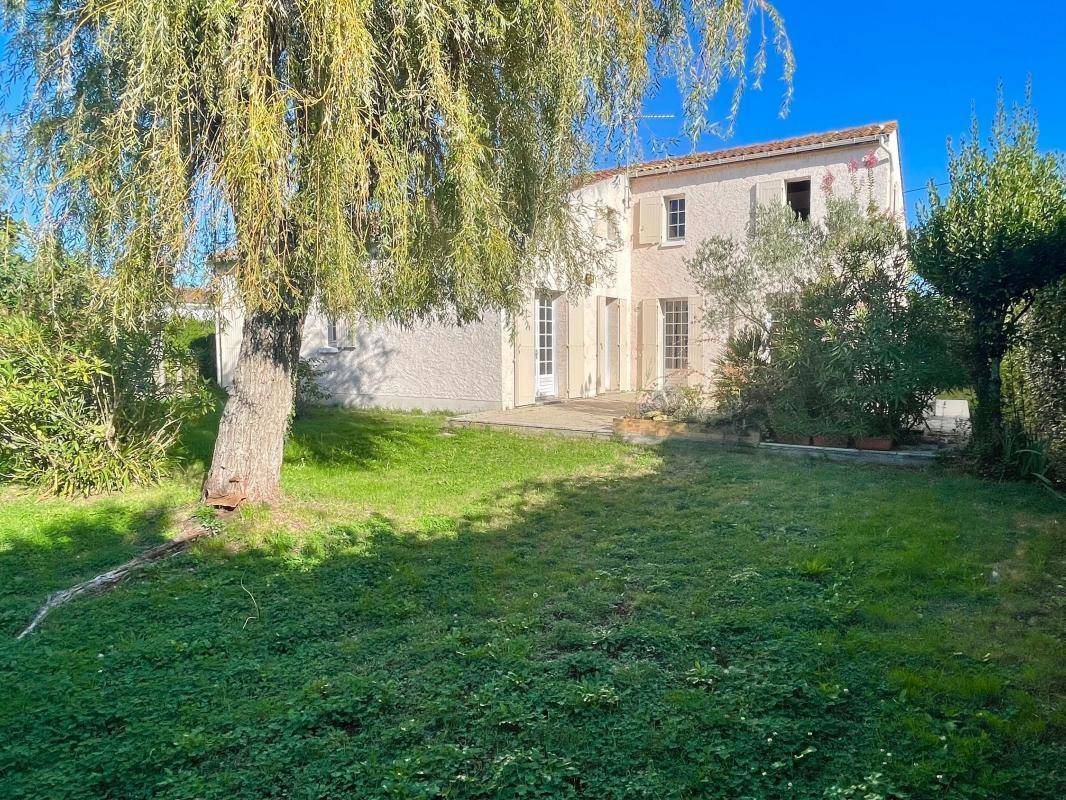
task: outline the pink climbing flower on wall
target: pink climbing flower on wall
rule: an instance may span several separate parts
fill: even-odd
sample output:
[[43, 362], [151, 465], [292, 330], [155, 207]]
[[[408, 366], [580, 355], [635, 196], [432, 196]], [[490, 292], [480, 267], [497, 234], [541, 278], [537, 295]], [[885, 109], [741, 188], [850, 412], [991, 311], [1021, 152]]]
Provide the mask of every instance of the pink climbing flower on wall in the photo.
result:
[[834, 175], [830, 172], [827, 171], [822, 178], [820, 185], [823, 193], [828, 194], [832, 193], [835, 180]]
[[870, 170], [878, 165], [878, 159], [874, 151], [869, 151], [863, 158], [862, 162], [863, 166]]

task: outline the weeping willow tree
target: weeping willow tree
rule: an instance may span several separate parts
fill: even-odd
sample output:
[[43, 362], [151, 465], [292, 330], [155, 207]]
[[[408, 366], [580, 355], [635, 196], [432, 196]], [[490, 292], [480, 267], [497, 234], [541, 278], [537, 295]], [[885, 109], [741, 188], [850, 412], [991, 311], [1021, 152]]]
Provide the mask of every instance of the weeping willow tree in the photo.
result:
[[160, 303], [206, 242], [228, 241], [236, 258], [231, 270], [246, 314], [241, 349], [204, 489], [205, 499], [237, 495], [266, 502], [275, 501], [303, 320], [314, 302], [327, 312], [409, 323], [429, 317], [465, 322], [488, 310], [514, 310], [539, 271], [552, 270], [569, 285], [606, 260], [593, 239], [580, 233], [568, 195], [575, 175], [599, 148], [619, 150], [632, 132], [641, 100], [662, 78], [678, 82], [688, 133], [695, 137], [712, 125], [711, 100], [728, 84], [732, 95], [723, 119], [733, 121], [742, 92], [764, 75], [770, 50], [780, 53], [788, 100], [793, 58], [779, 15], [768, 0], [278, 0], [5, 0], [16, 26], [17, 64], [33, 77], [23, 151], [43, 189], [48, 218], [80, 241], [104, 273], [116, 315], [127, 325]]

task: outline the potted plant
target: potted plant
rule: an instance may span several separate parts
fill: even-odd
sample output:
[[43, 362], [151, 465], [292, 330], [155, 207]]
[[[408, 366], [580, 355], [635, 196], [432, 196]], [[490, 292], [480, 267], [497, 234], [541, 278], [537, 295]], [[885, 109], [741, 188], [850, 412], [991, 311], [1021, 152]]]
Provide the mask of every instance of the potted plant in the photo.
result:
[[856, 448], [861, 450], [880, 451], [888, 451], [892, 449], [893, 445], [893, 439], [889, 436], [858, 436], [854, 439]]
[[818, 432], [812, 436], [812, 445], [820, 447], [836, 447], [840, 448], [847, 447], [849, 443], [849, 435], [846, 427], [832, 421], [820, 421], [818, 428]]
[[897, 430], [891, 417], [877, 409], [868, 406], [857, 411], [851, 430], [854, 446], [859, 450], [887, 451], [892, 449], [896, 440]]
[[795, 444], [809, 446], [811, 442], [811, 434], [814, 424], [807, 414], [792, 403], [788, 402], [787, 396], [776, 399], [771, 408], [769, 421], [774, 441], [784, 444]]

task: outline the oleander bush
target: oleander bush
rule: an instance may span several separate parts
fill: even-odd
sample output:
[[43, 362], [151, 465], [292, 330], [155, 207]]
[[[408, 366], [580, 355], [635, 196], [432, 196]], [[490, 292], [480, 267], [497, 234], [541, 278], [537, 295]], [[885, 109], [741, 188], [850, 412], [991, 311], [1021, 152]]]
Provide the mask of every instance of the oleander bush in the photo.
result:
[[36, 263], [23, 291], [11, 296], [0, 315], [0, 477], [51, 493], [69, 495], [107, 491], [160, 480], [170, 465], [170, 453], [184, 422], [203, 414], [211, 399], [187, 348], [178, 347], [167, 334], [166, 316], [162, 313], [134, 328], [115, 324], [105, 302], [104, 278], [81, 265], [75, 258], [41, 258]]
[[757, 424], [773, 433], [838, 437], [882, 436], [899, 439], [920, 422], [926, 408], [939, 391], [956, 387], [965, 380], [948, 336], [953, 327], [946, 305], [916, 282], [907, 257], [904, 228], [898, 218], [878, 209], [871, 196], [873, 153], [864, 159], [868, 174], [860, 179], [858, 164], [852, 171], [852, 192], [844, 197], [834, 194], [831, 173], [821, 181], [828, 211], [821, 220], [803, 220], [785, 206], [759, 206], [744, 238], [712, 237], [702, 243], [687, 267], [704, 292], [723, 299], [703, 319], [713, 332], [739, 321], [742, 329], [729, 340], [719, 360], [712, 394], [719, 412], [744, 424]]

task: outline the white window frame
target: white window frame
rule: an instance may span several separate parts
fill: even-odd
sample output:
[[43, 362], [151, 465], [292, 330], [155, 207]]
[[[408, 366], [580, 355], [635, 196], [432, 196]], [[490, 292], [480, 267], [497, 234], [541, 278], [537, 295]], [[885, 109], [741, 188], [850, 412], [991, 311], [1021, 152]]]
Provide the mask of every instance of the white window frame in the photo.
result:
[[352, 339], [352, 327], [347, 321], [339, 319], [327, 318], [326, 323], [326, 338], [327, 346], [339, 350], [347, 350], [354, 349], [354, 345]]
[[[664, 196], [663, 201], [664, 234], [663, 239], [664, 243], [676, 245], [684, 243], [687, 230], [687, 200], [684, 194]], [[676, 211], [671, 210], [671, 204], [675, 202], [680, 202], [680, 209]], [[671, 233], [680, 227], [680, 235]], [[678, 218], [673, 220], [675, 213]]]
[[691, 339], [691, 311], [688, 298], [673, 298], [660, 300], [662, 319], [662, 358], [664, 375], [674, 371], [687, 369], [690, 365]]
[[558, 393], [557, 358], [558, 347], [557, 338], [558, 331], [555, 298], [551, 293], [543, 291], [535, 295], [534, 334], [534, 388], [535, 397], [555, 397]]

